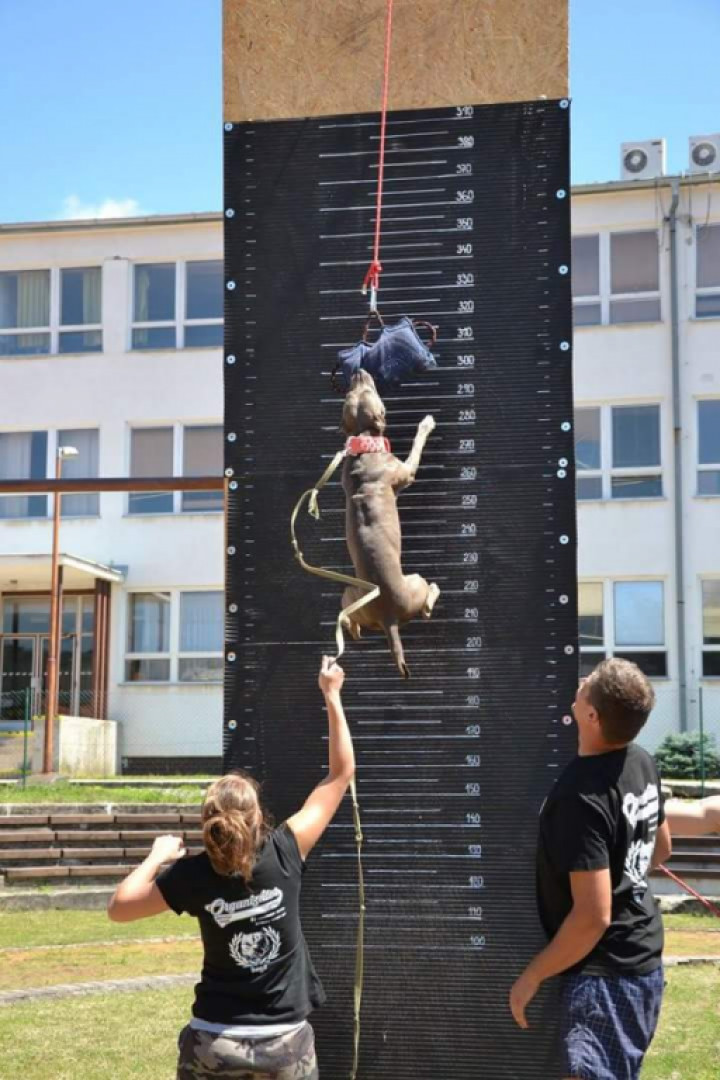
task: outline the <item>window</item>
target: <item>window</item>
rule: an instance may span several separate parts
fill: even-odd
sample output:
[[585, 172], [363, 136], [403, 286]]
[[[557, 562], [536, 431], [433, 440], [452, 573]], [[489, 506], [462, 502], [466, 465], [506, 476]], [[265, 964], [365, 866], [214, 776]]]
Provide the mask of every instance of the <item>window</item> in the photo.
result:
[[[188, 477], [198, 476], [221, 475], [223, 471], [223, 429], [218, 426], [200, 426], [184, 428], [182, 475]], [[223, 511], [223, 492], [182, 492], [182, 510], [186, 512], [191, 511]]]
[[667, 657], [665, 644], [664, 583], [660, 581], [617, 581], [611, 582], [590, 581], [578, 583], [578, 599], [580, 666], [581, 674], [588, 674], [607, 654], [633, 660], [649, 677], [665, 677], [667, 673]]
[[145, 592], [131, 593], [128, 598], [128, 622], [126, 668], [126, 680], [130, 682], [164, 682], [205, 683], [222, 681], [223, 668], [224, 600], [222, 591]]
[[46, 354], [51, 351], [50, 318], [50, 270], [25, 270], [25, 271], [0, 273], [0, 355], [29, 355]]
[[[47, 476], [47, 432], [20, 432], [0, 433], [0, 479], [10, 480], [41, 479]], [[0, 519], [42, 517], [47, 515], [48, 504], [46, 495], [0, 495]]]
[[698, 226], [696, 234], [696, 318], [720, 316], [720, 224]]
[[661, 316], [660, 299], [658, 235], [654, 230], [576, 236], [572, 238], [573, 312], [575, 327], [659, 321]]
[[607, 406], [579, 407], [575, 412], [575, 442], [577, 477], [577, 496], [579, 500], [656, 498], [662, 496], [662, 483], [660, 437], [660, 407], [655, 405]]
[[715, 580], [706, 580], [702, 582], [703, 651], [703, 677], [720, 677], [720, 579]]
[[[131, 430], [131, 477], [223, 475], [223, 428], [219, 425], [175, 425], [174, 427], [136, 428]], [[186, 492], [130, 493], [128, 510], [130, 514], [151, 514], [181, 512], [220, 512], [223, 508], [223, 493], [219, 492]]]
[[221, 680], [223, 668], [223, 592], [182, 592], [180, 596], [180, 637], [178, 677], [181, 682], [205, 682]]
[[134, 593], [129, 596], [126, 672], [126, 681], [168, 681], [170, 677], [170, 593], [162, 592]]
[[222, 344], [223, 326], [223, 265], [221, 260], [203, 260], [184, 263], [138, 264], [134, 269], [132, 349], [153, 349], [214, 346]]
[[[70, 479], [77, 478], [94, 478], [98, 476], [99, 435], [98, 429], [76, 429], [72, 430], [59, 431], [57, 437], [57, 446], [74, 447], [78, 452], [78, 457], [69, 457], [63, 460], [62, 471], [63, 476]], [[63, 517], [78, 516], [96, 516], [99, 512], [99, 493], [69, 493], [62, 496], [61, 511]]]
[[[132, 430], [131, 436], [130, 476], [137, 478], [173, 475], [173, 427], [164, 428], [140, 428]], [[173, 512], [173, 492], [132, 492], [129, 496], [129, 514], [152, 514]]]
[[184, 337], [184, 347], [213, 346], [223, 345], [223, 265], [221, 260], [188, 262], [186, 266], [186, 303]]
[[699, 495], [720, 495], [720, 399], [698, 401], [698, 470], [697, 487]]
[[575, 326], [596, 325], [602, 323], [602, 316], [600, 296], [600, 272], [599, 261], [600, 239], [598, 235], [572, 237], [572, 273], [573, 317]]
[[102, 350], [101, 305], [101, 291], [102, 283], [100, 266], [88, 268], [68, 268], [60, 270], [60, 283], [61, 291], [60, 314], [59, 353], [97, 352]]
[[22, 356], [43, 354], [96, 352], [102, 350], [102, 318], [101, 309], [102, 269], [95, 267], [32, 270], [0, 273], [0, 355]]

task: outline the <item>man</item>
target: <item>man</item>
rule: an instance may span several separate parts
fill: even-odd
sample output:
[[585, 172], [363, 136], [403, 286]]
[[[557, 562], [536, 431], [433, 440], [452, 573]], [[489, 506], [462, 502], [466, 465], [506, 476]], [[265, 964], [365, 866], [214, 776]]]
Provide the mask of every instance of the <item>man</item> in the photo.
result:
[[696, 836], [716, 833], [720, 833], [720, 796], [712, 796], [696, 801], [688, 801], [677, 799], [668, 800], [665, 806], [667, 820], [671, 834], [681, 836]]
[[633, 742], [655, 705], [653, 687], [635, 664], [615, 658], [602, 662], [579, 686], [573, 707], [578, 730], [579, 752], [558, 780], [541, 809], [537, 858], [537, 894], [540, 918], [551, 942], [533, 959], [511, 990], [510, 1007], [519, 1026], [528, 1027], [524, 1011], [544, 980], [564, 972], [561, 1006], [561, 1032], [566, 1080], [636, 1080], [658, 1021], [663, 988], [662, 955], [663, 927], [657, 904], [648, 887], [648, 871], [670, 855], [671, 841], [660, 798], [660, 782], [654, 760]]

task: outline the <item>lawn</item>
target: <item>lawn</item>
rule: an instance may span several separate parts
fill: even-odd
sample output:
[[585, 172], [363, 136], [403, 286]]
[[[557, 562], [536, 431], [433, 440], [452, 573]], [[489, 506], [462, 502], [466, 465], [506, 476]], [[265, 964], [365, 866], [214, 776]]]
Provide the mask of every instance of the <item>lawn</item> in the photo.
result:
[[187, 915], [177, 916], [172, 912], [132, 923], [114, 923], [110, 921], [104, 911], [44, 910], [40, 911], [0, 913], [0, 948], [57, 945], [117, 941], [180, 936], [194, 938], [198, 936], [198, 925], [195, 919]]
[[720, 1053], [720, 966], [704, 965], [695, 967], [687, 966], [669, 969], [666, 992], [658, 1032], [649, 1052], [642, 1074], [642, 1080], [718, 1080]]
[[189, 785], [179, 785], [175, 787], [152, 788], [91, 785], [74, 785], [62, 780], [52, 783], [39, 783], [29, 780], [25, 789], [19, 784], [3, 784], [0, 780], [0, 803], [21, 804], [106, 804], [110, 803], [153, 804], [201, 804], [205, 789]]

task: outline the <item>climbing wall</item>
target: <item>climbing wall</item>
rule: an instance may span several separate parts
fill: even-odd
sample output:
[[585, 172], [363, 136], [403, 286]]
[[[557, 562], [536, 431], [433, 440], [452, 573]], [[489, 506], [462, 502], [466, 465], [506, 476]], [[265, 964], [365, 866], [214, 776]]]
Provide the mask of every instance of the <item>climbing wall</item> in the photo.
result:
[[[534, 908], [533, 857], [538, 810], [574, 743], [568, 710], [576, 680], [575, 536], [571, 372], [570, 252], [567, 100], [391, 112], [388, 127], [380, 308], [387, 319], [404, 314], [438, 325], [437, 369], [385, 396], [392, 450], [405, 457], [420, 418], [431, 412], [436, 420], [415, 485], [399, 497], [406, 573], [420, 572], [443, 590], [431, 622], [414, 622], [402, 632], [412, 680], [400, 680], [381, 636], [348, 645], [346, 705], [355, 740], [364, 830], [367, 891], [366, 972], [360, 1076], [372, 1080], [436, 1080], [440, 1076], [494, 1080], [551, 1080], [561, 1075], [555, 1062], [552, 988], [532, 1012], [532, 1031], [520, 1033], [506, 1008], [509, 985], [542, 942]], [[226, 470], [228, 478], [225, 765], [246, 767], [262, 779], [277, 819], [293, 811], [323, 774], [326, 723], [315, 677], [322, 652], [331, 652], [341, 589], [304, 573], [293, 559], [288, 524], [295, 501], [316, 480], [344, 441], [338, 430], [343, 400], [332, 392], [329, 378], [338, 349], [359, 340], [368, 305], [358, 291], [371, 255], [377, 171], [378, 117], [359, 115], [225, 125], [226, 385]], [[351, 814], [346, 804], [311, 859], [304, 890], [304, 926], [330, 1001], [315, 1019], [323, 1075], [347, 1076], [352, 1054], [352, 992], [358, 907]], [[352, 573], [344, 541], [343, 493], [336, 476], [320, 495], [321, 521], [300, 520], [300, 542], [309, 563]]]

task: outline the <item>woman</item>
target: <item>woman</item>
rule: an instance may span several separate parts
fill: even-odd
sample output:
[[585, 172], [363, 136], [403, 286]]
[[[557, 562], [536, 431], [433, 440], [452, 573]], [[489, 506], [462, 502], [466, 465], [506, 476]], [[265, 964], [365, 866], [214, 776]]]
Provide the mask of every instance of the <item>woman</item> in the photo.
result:
[[116, 888], [107, 912], [113, 921], [128, 922], [169, 910], [198, 917], [204, 949], [204, 963], [193, 1006], [193, 1018], [179, 1036], [178, 1080], [228, 1077], [252, 1080], [317, 1080], [318, 1072], [309, 1013], [324, 1001], [324, 991], [312, 965], [299, 920], [299, 895], [305, 859], [330, 823], [354, 774], [354, 752], [340, 697], [345, 675], [339, 666], [324, 656], [319, 677], [329, 719], [329, 768], [327, 778], [313, 790], [300, 810], [274, 830], [263, 816], [254, 779], [238, 773], [222, 777], [209, 787], [202, 810], [204, 853], [186, 858], [182, 838], [167, 835], [156, 840], [149, 856]]

